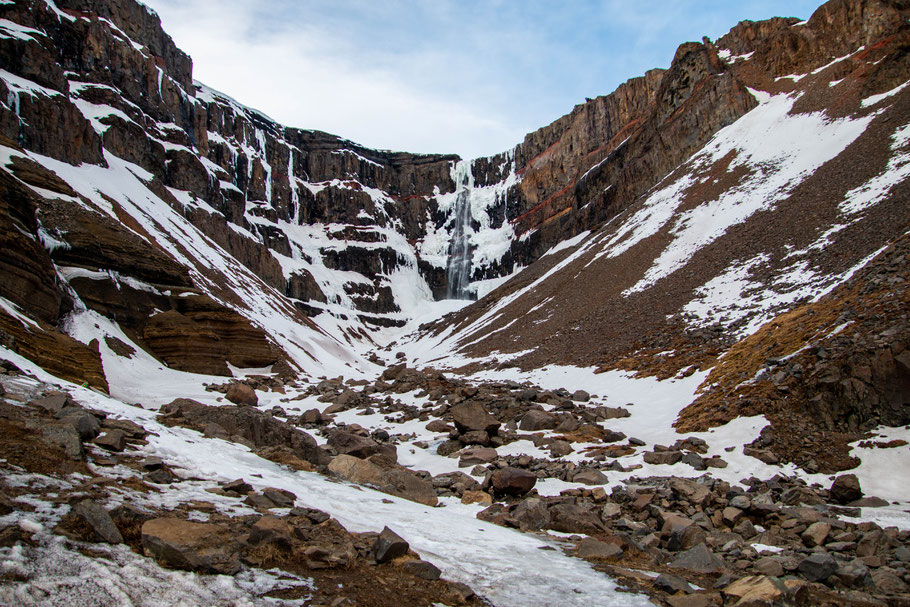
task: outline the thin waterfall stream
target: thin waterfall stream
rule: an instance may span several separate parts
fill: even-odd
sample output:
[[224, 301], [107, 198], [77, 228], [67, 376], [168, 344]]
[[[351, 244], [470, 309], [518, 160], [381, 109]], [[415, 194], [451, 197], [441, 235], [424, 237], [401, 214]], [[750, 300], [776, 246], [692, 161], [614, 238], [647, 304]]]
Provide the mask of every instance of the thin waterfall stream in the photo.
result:
[[457, 192], [454, 210], [454, 221], [449, 249], [446, 272], [447, 282], [447, 299], [472, 299], [469, 287], [471, 277], [472, 259], [472, 253], [470, 240], [472, 215], [471, 208], [471, 192], [473, 185], [473, 181], [469, 161], [461, 161], [455, 168], [456, 193]]

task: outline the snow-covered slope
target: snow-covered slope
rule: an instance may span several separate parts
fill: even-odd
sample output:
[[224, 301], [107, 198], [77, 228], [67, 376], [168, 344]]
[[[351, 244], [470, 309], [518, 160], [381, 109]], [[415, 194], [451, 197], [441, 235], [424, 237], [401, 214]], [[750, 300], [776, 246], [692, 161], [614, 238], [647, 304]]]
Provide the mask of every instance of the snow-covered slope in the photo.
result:
[[[255, 500], [269, 486], [296, 493], [296, 506], [325, 510], [351, 531], [376, 532], [388, 524], [423, 556], [497, 605], [642, 603], [642, 595], [621, 594], [601, 569], [661, 602], [671, 593], [652, 580], [684, 552], [665, 514], [691, 517], [699, 544], [723, 556], [723, 571], [780, 577], [759, 554], [775, 550], [798, 588], [809, 575], [797, 566], [808, 553], [835, 553], [839, 574], [808, 590], [820, 602], [843, 598], [845, 587], [882, 597], [904, 593], [907, 533], [874, 528], [869, 521], [906, 527], [907, 488], [882, 468], [905, 469], [910, 377], [910, 275], [910, 83], [908, 8], [881, 0], [833, 0], [805, 21], [744, 22], [718, 41], [683, 44], [668, 70], [655, 70], [581, 106], [501, 155], [473, 160], [372, 150], [327, 133], [285, 127], [192, 79], [192, 65], [143, 5], [128, 0], [18, 0], [0, 4], [0, 363], [7, 456], [31, 430], [66, 424], [31, 400], [52, 389], [63, 389], [110, 433], [144, 427], [116, 456], [80, 434], [82, 459], [51, 472], [32, 461], [3, 464], [0, 482], [16, 490], [16, 505], [0, 500], [0, 533], [15, 527], [31, 539], [0, 535], [1, 597], [36, 602], [32, 589], [59, 583], [59, 600], [74, 588], [72, 562], [98, 562], [110, 592], [143, 602], [122, 587], [126, 571], [140, 571], [144, 589], [174, 583], [204, 603], [259, 601], [282, 584], [338, 594], [330, 577], [286, 577], [247, 561], [240, 577], [197, 583], [164, 571], [133, 552], [112, 548], [97, 560], [59, 538], [72, 510], [51, 488], [74, 490], [95, 474], [92, 493], [108, 510], [130, 499], [153, 514], [249, 526], [256, 518], [300, 516]], [[318, 457], [302, 458], [220, 422], [188, 420], [177, 398], [210, 405], [247, 402], [232, 412], [286, 432], [309, 432]], [[872, 501], [837, 500], [828, 475], [850, 467]], [[496, 488], [493, 474], [504, 470], [534, 478], [534, 492], [513, 496]], [[721, 574], [680, 568], [712, 603], [739, 597], [710, 590]], [[578, 559], [587, 535], [618, 547], [592, 557], [597, 569]], [[798, 534], [824, 516], [836, 548]], [[254, 485], [244, 506], [222, 490], [237, 475]], [[161, 457], [175, 483], [143, 476], [146, 457]], [[377, 569], [399, 581], [404, 562]], [[458, 407], [475, 407], [480, 422], [458, 417]], [[438, 584], [427, 603], [459, 587]]]

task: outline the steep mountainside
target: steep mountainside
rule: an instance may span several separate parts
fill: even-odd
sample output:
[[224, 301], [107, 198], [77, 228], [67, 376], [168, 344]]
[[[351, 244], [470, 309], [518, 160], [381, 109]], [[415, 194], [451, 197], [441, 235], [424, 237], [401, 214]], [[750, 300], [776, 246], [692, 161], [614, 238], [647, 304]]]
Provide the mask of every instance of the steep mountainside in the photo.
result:
[[372, 150], [327, 133], [286, 127], [193, 79], [191, 59], [176, 47], [153, 12], [134, 0], [0, 0], [0, 604], [423, 605], [907, 605], [910, 595], [910, 291], [910, 1], [830, 0], [805, 21], [789, 18], [741, 23], [720, 39], [680, 45], [671, 64], [588, 101], [499, 156], [475, 159]]

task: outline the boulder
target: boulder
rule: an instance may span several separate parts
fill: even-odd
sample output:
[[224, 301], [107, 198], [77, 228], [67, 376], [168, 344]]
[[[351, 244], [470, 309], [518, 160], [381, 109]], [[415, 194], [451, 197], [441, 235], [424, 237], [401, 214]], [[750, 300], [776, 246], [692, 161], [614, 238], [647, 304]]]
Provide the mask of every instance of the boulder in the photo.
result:
[[452, 417], [457, 429], [462, 433], [473, 431], [484, 431], [491, 435], [496, 433], [501, 423], [486, 411], [481, 404], [475, 401], [471, 401], [457, 405], [451, 409]]
[[820, 582], [825, 580], [837, 571], [837, 564], [833, 557], [827, 553], [816, 553], [807, 557], [800, 562], [798, 566], [798, 571], [808, 580], [812, 582]]
[[809, 547], [823, 546], [831, 530], [831, 525], [827, 523], [819, 521], [811, 524], [801, 535], [803, 542]]
[[172, 518], [157, 518], [146, 521], [142, 526], [142, 547], [147, 556], [154, 558], [161, 565], [167, 567], [209, 573], [232, 575], [240, 570], [239, 552], [234, 541], [235, 534], [222, 524], [193, 522]]
[[407, 573], [422, 579], [431, 581], [438, 580], [441, 575], [441, 570], [431, 563], [421, 560], [414, 560], [404, 563], [402, 569]]
[[107, 511], [97, 503], [92, 500], [87, 499], [77, 503], [72, 510], [73, 515], [74, 515], [85, 523], [94, 531], [95, 541], [105, 542], [111, 544], [116, 544], [123, 543], [123, 538], [115, 523]]
[[831, 500], [839, 504], [845, 505], [863, 498], [863, 494], [857, 476], [853, 474], [845, 474], [837, 477], [833, 483], [829, 491], [829, 495]]
[[234, 404], [248, 406], [254, 406], [258, 405], [258, 397], [252, 387], [244, 383], [237, 382], [230, 385], [225, 395], [226, 399]]
[[498, 456], [497, 452], [494, 448], [478, 447], [472, 447], [461, 452], [459, 462], [459, 467], [464, 467], [492, 463]]
[[565, 533], [574, 533], [592, 535], [603, 533], [605, 528], [596, 511], [579, 504], [562, 503], [550, 506], [549, 511], [551, 520], [548, 528]]
[[608, 483], [608, 478], [599, 470], [592, 468], [582, 468], [575, 472], [572, 477], [572, 482], [577, 483], [581, 483], [587, 485], [602, 485]]
[[464, 433], [459, 438], [460, 441], [468, 445], [477, 445], [488, 446], [491, 442], [491, 436], [485, 431], [473, 430]]
[[518, 528], [523, 531], [534, 531], [547, 528], [549, 526], [551, 518], [546, 505], [540, 498], [527, 498], [518, 504], [508, 516], [507, 523]]
[[555, 428], [559, 420], [555, 415], [545, 411], [537, 409], [532, 409], [523, 416], [519, 425], [520, 430], [532, 432], [542, 430]]
[[101, 426], [97, 418], [86, 411], [73, 411], [62, 418], [63, 423], [71, 425], [76, 431], [82, 441], [86, 441], [94, 439], [100, 432]]
[[75, 461], [80, 461], [85, 459], [85, 455], [81, 439], [75, 428], [68, 424], [56, 423], [44, 425], [40, 429], [42, 441], [55, 447], [62, 449], [68, 458]]
[[683, 569], [699, 573], [709, 574], [721, 571], [724, 567], [724, 563], [722, 559], [710, 551], [704, 543], [700, 543], [692, 548], [678, 554], [674, 560], [668, 566], [675, 569]]
[[426, 429], [431, 432], [438, 433], [448, 433], [453, 430], [452, 426], [446, 423], [445, 421], [437, 419], [429, 422], [426, 426]]
[[488, 493], [484, 491], [472, 490], [467, 490], [462, 493], [461, 502], [464, 504], [473, 504], [490, 505], [493, 503], [492, 496]]
[[623, 554], [621, 546], [616, 543], [611, 543], [605, 542], [592, 538], [586, 538], [578, 544], [576, 551], [576, 555], [581, 558], [596, 560], [611, 559], [617, 558]]
[[682, 453], [679, 451], [662, 451], [658, 452], [648, 452], [643, 455], [645, 463], [656, 465], [671, 465], [679, 462], [682, 458]]
[[350, 455], [364, 459], [379, 452], [380, 450], [380, 444], [370, 438], [339, 430], [331, 433], [327, 441], [329, 445], [335, 449], [336, 453]]
[[590, 401], [591, 396], [587, 391], [579, 389], [572, 393], [571, 398], [573, 401], [580, 402], [586, 402]]
[[490, 479], [491, 487], [494, 493], [501, 495], [523, 495], [529, 492], [534, 486], [537, 480], [537, 476], [529, 471], [517, 468], [507, 467], [495, 471]]
[[788, 589], [782, 581], [767, 576], [759, 575], [741, 578], [734, 581], [723, 589], [723, 594], [736, 599], [743, 604], [768, 605], [775, 604], [788, 594]]
[[50, 392], [42, 397], [29, 401], [28, 405], [42, 410], [53, 415], [57, 414], [66, 406], [71, 406], [73, 403], [69, 394], [64, 392]]
[[270, 545], [282, 550], [288, 551], [292, 549], [292, 545], [291, 530], [288, 524], [280, 518], [270, 515], [265, 515], [252, 525], [248, 536], [247, 543], [254, 546], [261, 545]]
[[705, 531], [691, 520], [680, 515], [672, 514], [664, 515], [664, 522], [661, 529], [661, 536], [665, 538], [667, 549], [672, 551], [687, 550], [705, 541], [706, 535]]
[[293, 507], [297, 496], [292, 492], [282, 489], [271, 487], [266, 487], [262, 492], [264, 497], [271, 501], [276, 506], [280, 508], [289, 508]]
[[311, 424], [317, 425], [323, 422], [322, 414], [319, 409], [313, 408], [303, 412], [297, 419], [297, 423], [302, 425]]
[[225, 484], [221, 488], [226, 492], [235, 493], [239, 495], [244, 495], [253, 490], [253, 487], [242, 479], [237, 479]]
[[348, 455], [339, 455], [332, 459], [328, 467], [329, 471], [339, 477], [354, 483], [370, 485], [385, 493], [434, 507], [438, 502], [435, 489], [431, 483], [407, 469], [397, 465], [390, 468], [384, 468], [370, 461], [361, 459]]
[[397, 534], [386, 526], [379, 535], [373, 545], [372, 550], [375, 560], [379, 563], [384, 563], [405, 555], [409, 549], [409, 544]]
[[94, 443], [99, 446], [109, 451], [120, 452], [124, 450], [125, 446], [125, 433], [121, 430], [110, 430], [95, 439]]

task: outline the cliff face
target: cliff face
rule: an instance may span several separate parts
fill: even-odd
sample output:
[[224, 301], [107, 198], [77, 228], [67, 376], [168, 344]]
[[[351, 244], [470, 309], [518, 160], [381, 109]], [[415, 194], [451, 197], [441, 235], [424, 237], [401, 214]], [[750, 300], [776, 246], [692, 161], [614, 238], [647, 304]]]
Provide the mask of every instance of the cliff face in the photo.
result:
[[[225, 363], [266, 365], [282, 359], [293, 346], [263, 332], [267, 325], [258, 297], [266, 297], [270, 313], [318, 332], [305, 318], [316, 316], [348, 327], [402, 325], [423, 302], [446, 293], [446, 271], [453, 233], [465, 234], [473, 282], [503, 276], [534, 261], [555, 245], [603, 225], [653, 194], [655, 186], [704, 148], [719, 132], [760, 106], [757, 91], [781, 93], [794, 75], [822, 70], [850, 81], [850, 100], [886, 90], [902, 82], [907, 34], [903, 4], [881, 0], [831, 1], [803, 24], [789, 18], [740, 24], [717, 42], [683, 43], [667, 70], [654, 70], [576, 108], [559, 120], [530, 134], [511, 151], [467, 163], [452, 155], [424, 155], [372, 150], [323, 132], [286, 127], [193, 80], [191, 59], [176, 47], [154, 14], [132, 0], [24, 0], [0, 5], [0, 16], [8, 24], [0, 37], [0, 136], [9, 191], [27, 191], [30, 204], [6, 204], [8, 223], [22, 228], [8, 235], [10, 266], [7, 297], [50, 325], [63, 325], [72, 309], [84, 306], [112, 320], [161, 360], [189, 369], [226, 373]], [[849, 115], [853, 107], [820, 86], [795, 100], [793, 112], [827, 111], [832, 118]], [[458, 205], [469, 206], [465, 225], [455, 226]], [[219, 343], [244, 343], [233, 359]], [[162, 314], [172, 315], [179, 330], [165, 330]], [[36, 293], [31, 303], [15, 299], [26, 288]], [[203, 347], [214, 354], [202, 361], [192, 349]], [[736, 185], [731, 183], [705, 186], [707, 193]]]
[[[901, 2], [836, 0], [823, 5], [803, 24], [796, 19], [776, 18], [761, 22], [742, 22], [715, 43], [708, 40], [680, 45], [668, 70], [653, 70], [620, 86], [611, 94], [591, 100], [551, 124], [530, 134], [510, 153], [473, 161], [473, 170], [478, 184], [489, 186], [504, 180], [509, 169], [521, 178], [508, 189], [504, 218], [514, 224], [516, 236], [508, 258], [525, 265], [559, 242], [598, 225], [620, 213], [707, 142], [720, 130], [753, 109], [757, 103], [746, 87], [762, 87], [777, 77], [804, 73], [866, 45], [890, 43], [889, 38], [902, 32]], [[866, 84], [871, 90], [882, 87], [875, 78]]]

